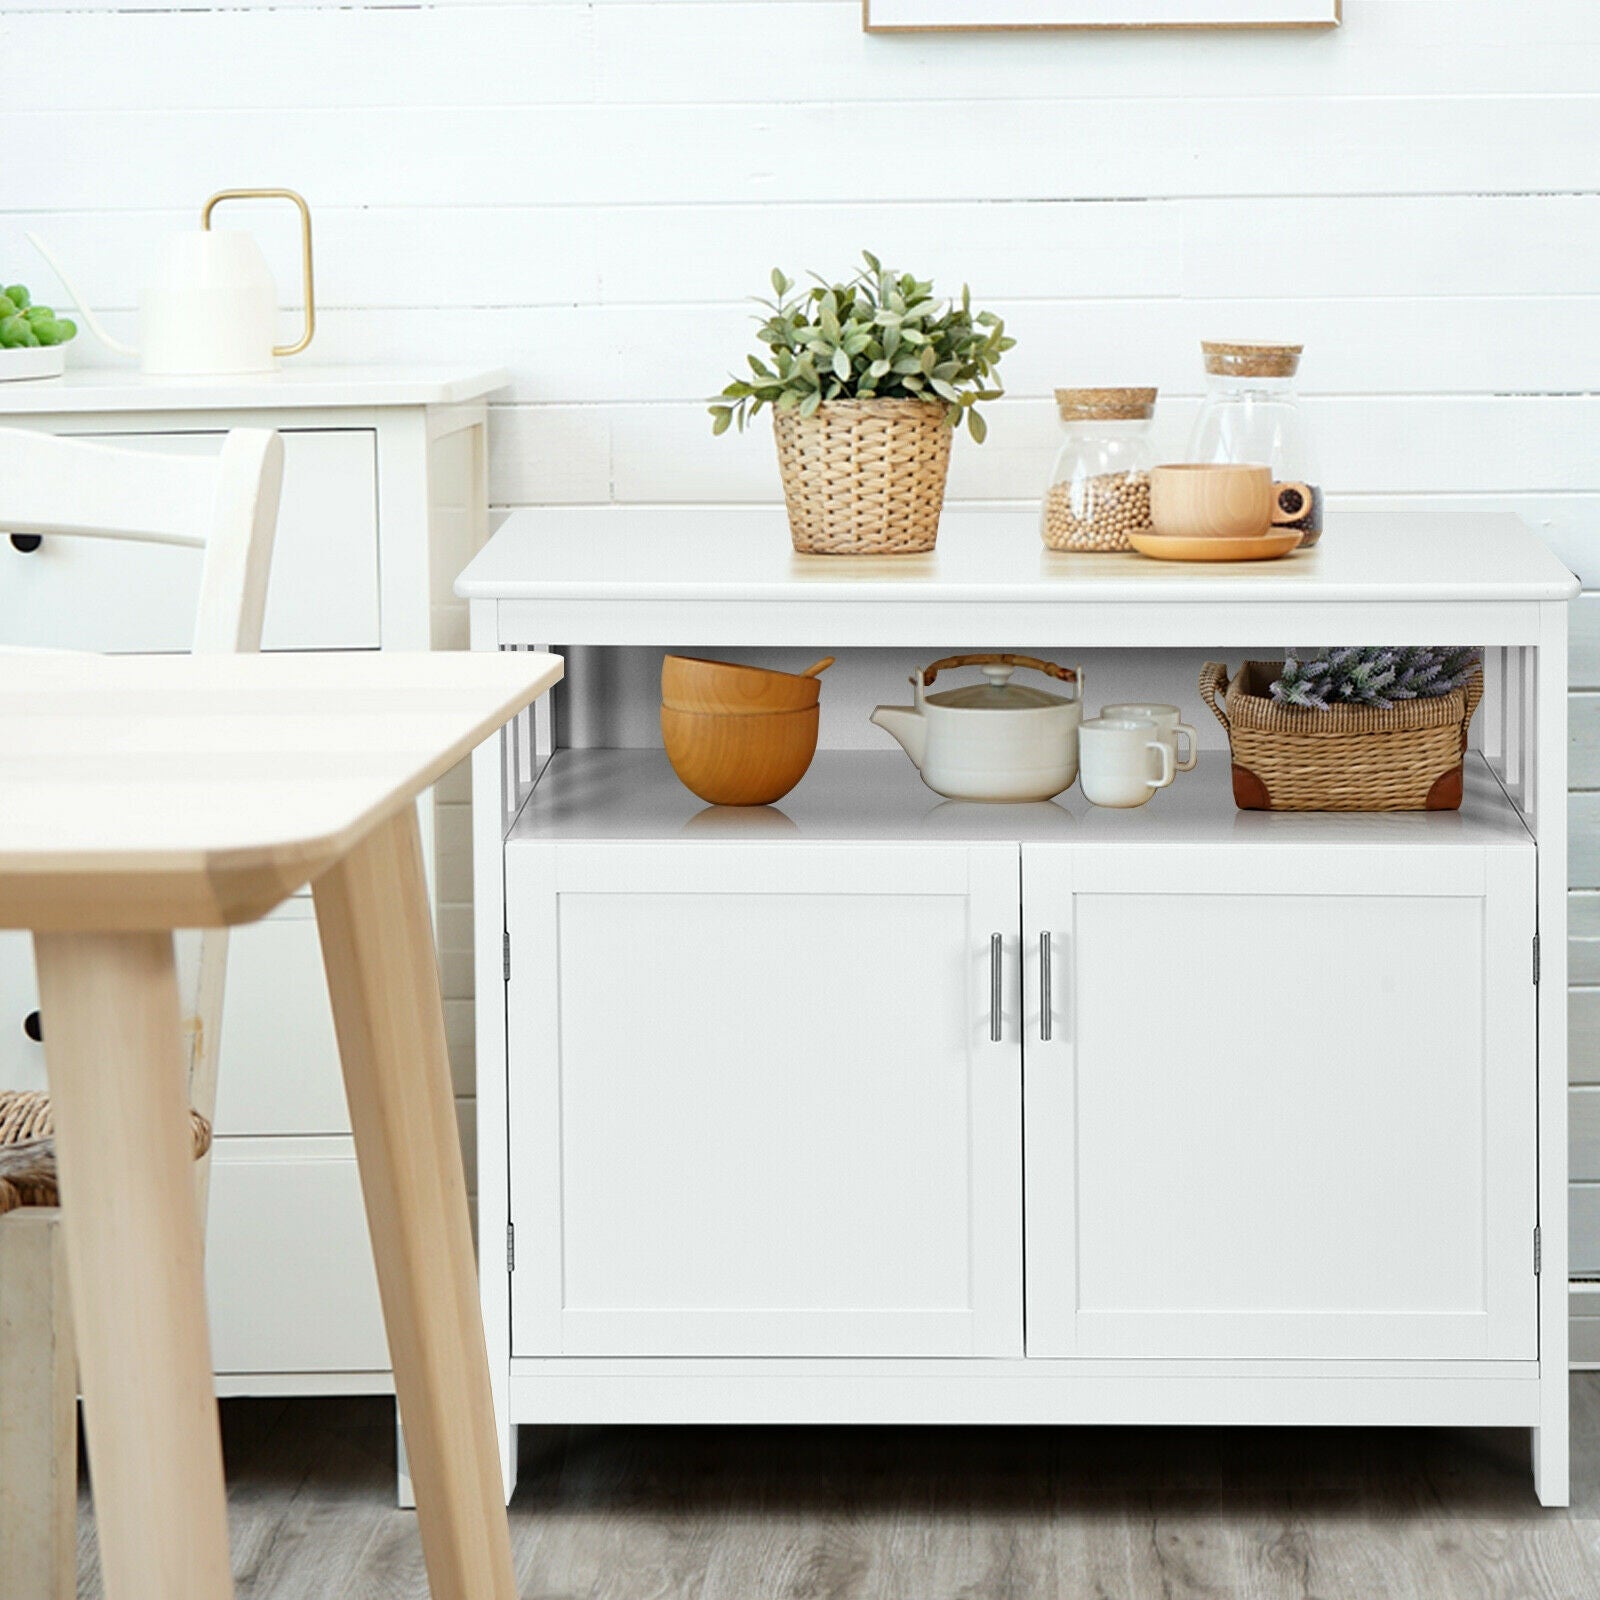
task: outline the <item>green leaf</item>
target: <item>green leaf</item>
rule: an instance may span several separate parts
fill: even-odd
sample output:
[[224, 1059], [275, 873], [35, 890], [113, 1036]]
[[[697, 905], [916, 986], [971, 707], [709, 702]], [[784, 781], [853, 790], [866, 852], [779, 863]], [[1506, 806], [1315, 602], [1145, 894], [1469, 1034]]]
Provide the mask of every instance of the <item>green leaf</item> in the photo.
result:
[[[770, 354], [770, 365], [757, 355], [746, 356], [750, 376], [729, 383], [712, 415], [719, 432], [736, 423], [742, 429], [764, 404], [809, 416], [822, 404], [844, 397], [906, 397], [939, 403], [946, 426], [959, 426], [964, 416], [973, 418], [975, 438], [984, 430], [971, 408], [976, 400], [999, 397], [992, 369], [1015, 341], [1005, 335], [1003, 321], [991, 311], [973, 314], [970, 287], [963, 283], [958, 300], [936, 297], [933, 283], [909, 273], [886, 270], [878, 256], [863, 249], [858, 264], [843, 282], [831, 282], [813, 271], [802, 289], [776, 267], [770, 278], [776, 301], [758, 301], [756, 342]], [[37, 317], [17, 317], [13, 338], [23, 339], [35, 328], [46, 338], [71, 327], [43, 309]], [[0, 314], [0, 329], [10, 320]]]
[[980, 444], [985, 441], [987, 434], [987, 425], [982, 416], [975, 410], [969, 410], [967, 414], [967, 424], [974, 441]]
[[713, 436], [718, 436], [728, 431], [733, 421], [733, 413], [731, 407], [715, 406], [710, 408], [713, 419]]

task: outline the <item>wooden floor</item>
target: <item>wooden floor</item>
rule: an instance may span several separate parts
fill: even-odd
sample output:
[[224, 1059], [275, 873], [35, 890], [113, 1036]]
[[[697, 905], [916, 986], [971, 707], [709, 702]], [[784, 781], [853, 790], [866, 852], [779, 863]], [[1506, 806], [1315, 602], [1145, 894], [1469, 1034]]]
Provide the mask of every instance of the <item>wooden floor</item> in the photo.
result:
[[[512, 1512], [516, 1564], [523, 1600], [1074, 1600], [1208, 1600], [1236, 1596], [1259, 1600], [1511, 1600], [1600, 1596], [1600, 1373], [1574, 1379], [1574, 1509], [1545, 1513], [1533, 1499], [1524, 1433], [1309, 1430], [606, 1429], [525, 1434], [522, 1479]], [[409, 1600], [427, 1595], [413, 1516], [394, 1509], [392, 1411], [385, 1401], [230, 1401], [224, 1407], [235, 1572], [246, 1600]], [[80, 1596], [100, 1594], [87, 1500], [80, 1551]]]

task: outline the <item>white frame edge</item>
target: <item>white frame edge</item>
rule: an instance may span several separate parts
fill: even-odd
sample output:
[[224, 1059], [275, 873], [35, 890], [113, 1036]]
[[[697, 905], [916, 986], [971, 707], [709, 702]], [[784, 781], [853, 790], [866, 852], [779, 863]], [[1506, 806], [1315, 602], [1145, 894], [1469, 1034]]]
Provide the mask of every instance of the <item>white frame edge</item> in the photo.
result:
[[[1342, 0], [999, 0], [862, 0], [863, 29], [867, 32], [1189, 29], [1268, 28], [1278, 29], [1332, 29], [1342, 24]], [[1116, 15], [1132, 7], [1133, 18]]]

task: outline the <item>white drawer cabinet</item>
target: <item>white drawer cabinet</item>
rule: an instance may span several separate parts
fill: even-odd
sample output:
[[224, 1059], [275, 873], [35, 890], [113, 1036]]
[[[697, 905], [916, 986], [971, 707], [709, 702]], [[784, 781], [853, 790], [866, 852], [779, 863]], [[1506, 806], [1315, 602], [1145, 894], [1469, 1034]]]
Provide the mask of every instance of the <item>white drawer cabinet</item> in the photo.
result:
[[[242, 380], [148, 380], [135, 373], [74, 368], [62, 381], [0, 384], [0, 424], [103, 439], [134, 449], [212, 452], [231, 427], [274, 428], [285, 437], [285, 475], [264, 626], [265, 649], [445, 649], [465, 644], [465, 607], [449, 592], [453, 577], [487, 535], [485, 397], [503, 381], [501, 373], [397, 368], [321, 368], [296, 362], [268, 378]], [[311, 902], [298, 897], [264, 922], [232, 936], [219, 1059], [218, 1133], [210, 1197], [208, 1271], [219, 1385], [226, 1393], [340, 1392], [384, 1387], [388, 1365]], [[0, 643], [120, 651], [185, 649], [191, 637], [201, 561], [197, 551], [50, 538], [21, 550], [0, 530]], [[43, 1088], [43, 1050], [23, 1029], [37, 1002], [27, 940], [0, 934], [0, 1086]], [[430, 795], [420, 806], [431, 877], [438, 815]], [[446, 994], [457, 1008], [470, 1002], [470, 987]]]
[[1015, 1026], [989, 1028], [991, 938], [1015, 950], [1018, 857], [1013, 847], [832, 848], [637, 846], [622, 850], [529, 842], [508, 852], [507, 873], [518, 974], [509, 989], [516, 1219], [527, 1269], [516, 1274], [515, 1347], [519, 1354], [1020, 1355], [1022, 1348], [1020, 1054]]
[[[380, 640], [376, 463], [374, 433], [364, 429], [286, 431], [283, 490], [263, 630], [263, 649], [377, 648]], [[75, 538], [16, 542], [0, 538], [0, 640], [8, 644], [119, 651], [184, 650], [192, 637], [202, 555], [197, 550]], [[118, 446], [182, 453], [210, 453], [221, 447], [221, 432], [110, 435]]]

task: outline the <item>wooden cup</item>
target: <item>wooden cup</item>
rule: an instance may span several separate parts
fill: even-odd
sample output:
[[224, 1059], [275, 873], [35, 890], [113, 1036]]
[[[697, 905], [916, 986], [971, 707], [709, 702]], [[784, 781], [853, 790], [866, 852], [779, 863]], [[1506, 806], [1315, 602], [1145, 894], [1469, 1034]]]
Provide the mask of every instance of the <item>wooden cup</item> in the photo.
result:
[[1157, 534], [1170, 537], [1209, 538], [1263, 537], [1269, 530], [1274, 512], [1273, 482], [1270, 468], [1264, 465], [1183, 463], [1157, 466], [1151, 472], [1151, 518]]

